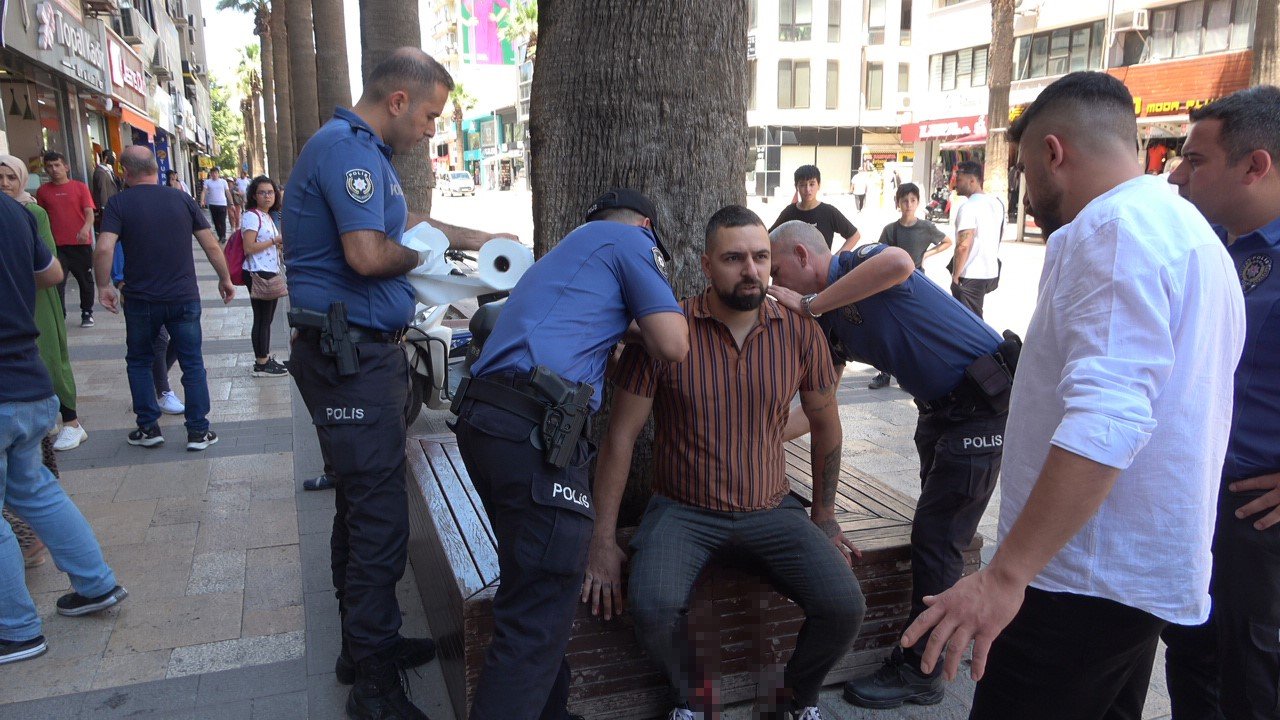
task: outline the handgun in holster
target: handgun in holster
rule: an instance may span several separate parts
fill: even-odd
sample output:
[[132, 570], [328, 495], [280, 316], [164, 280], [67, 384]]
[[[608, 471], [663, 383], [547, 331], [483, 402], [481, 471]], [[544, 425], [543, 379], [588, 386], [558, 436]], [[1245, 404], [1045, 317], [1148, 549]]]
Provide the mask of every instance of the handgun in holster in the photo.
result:
[[345, 305], [343, 302], [332, 302], [327, 314], [300, 308], [292, 308], [288, 313], [289, 326], [297, 329], [318, 331], [320, 335], [320, 350], [323, 355], [334, 358], [340, 376], [349, 376], [359, 373], [359, 361], [355, 346], [350, 336]]
[[589, 384], [567, 382], [545, 367], [539, 366], [533, 372], [528, 385], [547, 403], [541, 430], [545, 462], [557, 468], [564, 468], [572, 461], [578, 440], [583, 432], [590, 414], [590, 399], [595, 389]]
[[997, 347], [995, 352], [979, 356], [965, 370], [965, 374], [972, 384], [978, 388], [992, 407], [998, 411], [1007, 412], [1009, 404], [1009, 397], [1022, 345], [1021, 339], [1014, 332], [1005, 330], [1004, 339]]

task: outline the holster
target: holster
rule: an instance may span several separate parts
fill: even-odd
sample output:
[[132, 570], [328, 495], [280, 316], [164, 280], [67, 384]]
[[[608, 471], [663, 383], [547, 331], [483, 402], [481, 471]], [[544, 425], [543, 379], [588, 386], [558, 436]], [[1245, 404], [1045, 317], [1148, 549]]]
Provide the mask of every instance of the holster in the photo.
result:
[[483, 378], [464, 378], [455, 394], [450, 410], [456, 414], [460, 413], [464, 399], [481, 402], [505, 409], [534, 423], [538, 430], [530, 436], [530, 442], [544, 452], [544, 462], [558, 469], [566, 467], [572, 460], [579, 440], [585, 431], [591, 412], [589, 401], [595, 389], [588, 383], [569, 383], [541, 365], [530, 374], [518, 374], [510, 377], [512, 384], [506, 384]]

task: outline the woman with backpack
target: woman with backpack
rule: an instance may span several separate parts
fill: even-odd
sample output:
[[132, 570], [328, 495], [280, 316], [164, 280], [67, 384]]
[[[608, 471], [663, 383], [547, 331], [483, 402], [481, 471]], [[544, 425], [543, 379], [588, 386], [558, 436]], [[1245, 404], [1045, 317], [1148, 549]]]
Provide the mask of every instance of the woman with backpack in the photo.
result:
[[255, 361], [251, 375], [255, 377], [282, 377], [288, 374], [287, 369], [270, 355], [270, 333], [279, 298], [287, 294], [281, 250], [282, 236], [271, 215], [280, 208], [281, 194], [279, 186], [267, 176], [258, 176], [249, 185], [239, 233], [244, 255], [243, 278], [250, 294], [253, 319], [251, 336]]

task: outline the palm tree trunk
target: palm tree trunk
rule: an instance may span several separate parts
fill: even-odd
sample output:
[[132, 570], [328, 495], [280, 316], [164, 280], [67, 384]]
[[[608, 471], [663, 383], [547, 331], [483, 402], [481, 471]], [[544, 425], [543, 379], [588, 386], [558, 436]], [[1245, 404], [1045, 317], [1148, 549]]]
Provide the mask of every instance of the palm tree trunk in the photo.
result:
[[1009, 145], [1007, 131], [1009, 123], [1009, 97], [1013, 71], [1013, 33], [1015, 0], [991, 0], [992, 22], [992, 39], [989, 49], [988, 69], [989, 101], [987, 117], [988, 129], [984, 172], [985, 178], [984, 191], [1007, 205], [1008, 191]]
[[1280, 0], [1258, 0], [1254, 25], [1253, 60], [1251, 86], [1264, 85], [1280, 85]]
[[331, 116], [335, 107], [351, 107], [350, 77], [345, 32], [343, 0], [312, 0], [317, 55], [316, 59], [317, 73], [321, 80], [318, 84], [318, 101], [319, 119], [322, 124]]
[[[362, 59], [362, 76], [366, 80], [374, 66], [395, 49], [403, 46], [420, 47], [422, 42], [417, 3], [400, 0], [360, 0], [360, 10]], [[430, 215], [432, 201], [432, 190], [435, 184], [431, 161], [430, 143], [424, 142], [415, 147], [412, 152], [397, 154], [393, 160], [410, 212]]]
[[282, 184], [287, 183], [296, 155], [292, 125], [292, 105], [290, 73], [288, 58], [288, 34], [286, 24], [287, 0], [272, 0], [271, 22], [270, 26], [273, 40], [272, 52], [274, 64], [276, 123], [279, 158], [279, 166], [272, 171], [276, 173], [275, 179]]
[[[531, 169], [535, 252], [541, 257], [582, 221], [584, 206], [610, 186], [629, 186], [645, 192], [657, 205], [661, 235], [672, 255], [667, 274], [679, 298], [695, 294], [707, 285], [700, 267], [705, 222], [720, 206], [745, 203], [742, 158], [746, 155], [747, 54], [747, 2], [696, 3], [689, 0], [539, 0], [539, 50], [530, 109]], [[618, 525], [631, 524], [644, 506], [652, 473], [652, 451], [643, 439], [637, 449]], [[698, 67], [699, 82], [689, 82], [687, 67]], [[688, 37], [699, 37], [696, 47], [686, 42]]]
[[251, 110], [253, 118], [254, 146], [254, 154], [251, 163], [254, 169], [250, 174], [254, 177], [265, 174], [266, 154], [262, 112], [260, 108], [262, 94], [260, 86], [253, 89]]
[[319, 127], [319, 115], [317, 93], [316, 56], [313, 34], [312, 0], [289, 0], [287, 7], [287, 20], [289, 28], [288, 48], [291, 83], [294, 147], [300, 150]]
[[260, 38], [260, 51], [263, 111], [263, 126], [265, 138], [267, 161], [266, 174], [279, 173], [282, 166], [278, 142], [275, 109], [275, 91], [273, 45], [272, 31], [270, 25], [270, 12], [267, 6], [260, 4], [255, 18], [256, 31]]

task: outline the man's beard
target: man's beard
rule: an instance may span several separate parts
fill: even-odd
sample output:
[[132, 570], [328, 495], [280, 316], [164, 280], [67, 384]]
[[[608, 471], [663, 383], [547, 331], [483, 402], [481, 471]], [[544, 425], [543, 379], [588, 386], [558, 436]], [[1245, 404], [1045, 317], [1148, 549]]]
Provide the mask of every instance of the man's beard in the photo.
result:
[[[764, 301], [765, 295], [763, 284], [753, 281], [744, 281], [736, 284], [732, 291], [727, 293], [717, 289], [715, 291], [722, 302], [731, 309], [739, 311], [748, 311], [758, 309]], [[748, 295], [747, 290], [759, 289], [757, 293]]]
[[1060, 207], [1062, 198], [1061, 192], [1050, 195], [1043, 200], [1033, 205], [1029, 203], [1028, 211], [1035, 219], [1037, 226], [1041, 228], [1043, 238], [1047, 239], [1066, 223], [1062, 220]]

